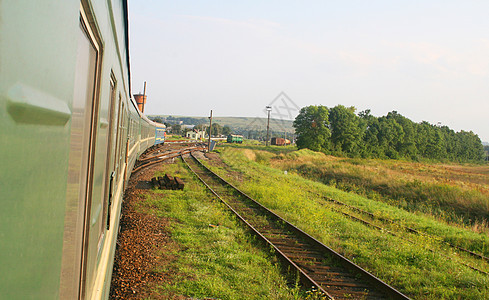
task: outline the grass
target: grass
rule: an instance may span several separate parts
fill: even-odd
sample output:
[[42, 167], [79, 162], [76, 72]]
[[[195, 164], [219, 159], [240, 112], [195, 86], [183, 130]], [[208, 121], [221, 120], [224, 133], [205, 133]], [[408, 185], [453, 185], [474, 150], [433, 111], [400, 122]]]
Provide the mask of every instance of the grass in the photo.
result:
[[[485, 255], [489, 254], [489, 237], [484, 232], [476, 232], [462, 225], [454, 226], [431, 215], [424, 214], [419, 211], [409, 211], [378, 197], [370, 198], [323, 184], [320, 179], [310, 180], [293, 168], [287, 170], [287, 174], [280, 168], [291, 162], [319, 159], [337, 164], [335, 168], [342, 167], [338, 163], [341, 159], [303, 151], [280, 153], [258, 149], [227, 147], [220, 149], [221, 155], [229, 167], [212, 167], [216, 172], [225, 176], [230, 172], [244, 172], [250, 180], [238, 181], [232, 175], [228, 179], [266, 206], [307, 232], [413, 298], [422, 299], [489, 299], [489, 276], [468, 268], [466, 264], [489, 273], [489, 263], [458, 252], [430, 237], [413, 235], [403, 230], [394, 224], [387, 224], [375, 218], [368, 220], [385, 229], [383, 231], [352, 220], [337, 211], [343, 209], [323, 198], [330, 197], [370, 212], [376, 215], [396, 221], [405, 226], [413, 227], [428, 233], [437, 238], [449, 241]], [[390, 169], [395, 170], [407, 166], [400, 161], [399, 165], [393, 164]], [[349, 165], [365, 165], [364, 161], [354, 162]], [[384, 167], [379, 173], [387, 172], [389, 168]], [[385, 230], [393, 232], [395, 236], [386, 234]]]
[[413, 212], [420, 212], [430, 214], [449, 222], [470, 225], [476, 231], [489, 233], [489, 181], [487, 176], [489, 172], [489, 166], [454, 165], [418, 163], [390, 160], [337, 158], [318, 153], [311, 154], [311, 150], [302, 150], [285, 154], [281, 154], [271, 159], [270, 164], [275, 167], [284, 170], [295, 172], [304, 177], [330, 185], [346, 191], [350, 191], [400, 207]]
[[297, 148], [295, 145], [281, 146], [269, 145], [271, 146], [266, 146], [264, 142], [260, 142], [253, 140], [249, 140], [245, 139], [242, 144], [238, 144], [224, 143], [220, 144], [220, 149], [232, 148], [236, 148], [254, 150], [262, 150], [270, 153], [279, 154], [286, 154], [291, 153], [297, 150]]
[[[159, 216], [171, 219], [171, 236], [179, 245], [180, 250], [174, 253], [178, 258], [170, 268], [177, 270], [177, 278], [171, 283], [163, 283], [156, 289], [161, 296], [179, 295], [196, 298], [243, 299], [298, 299], [306, 297], [297, 287], [291, 286], [282, 275], [276, 261], [268, 252], [256, 246], [256, 241], [244, 230], [242, 226], [203, 186], [184, 166], [181, 162], [171, 165], [166, 165], [164, 172], [181, 177], [186, 184], [184, 191], [161, 190], [150, 190], [145, 196], [145, 201], [140, 204], [139, 209]], [[162, 272], [166, 270], [155, 265], [155, 272]]]

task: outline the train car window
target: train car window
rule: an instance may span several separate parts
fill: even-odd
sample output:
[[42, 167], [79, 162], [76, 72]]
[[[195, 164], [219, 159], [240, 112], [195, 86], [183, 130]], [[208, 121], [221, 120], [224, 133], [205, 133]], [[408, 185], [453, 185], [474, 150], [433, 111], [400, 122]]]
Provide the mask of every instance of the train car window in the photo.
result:
[[122, 174], [124, 167], [125, 155], [126, 153], [125, 140], [127, 136], [126, 119], [127, 113], [125, 109], [125, 104], [126, 103], [122, 102], [121, 109], [121, 119], [120, 128], [121, 134], [119, 142], [120, 142], [119, 147], [119, 166], [120, 166], [119, 170], [119, 174]]
[[131, 132], [132, 142], [132, 146], [135, 142], [134, 138], [136, 137], [136, 128], [134, 119], [131, 119], [132, 128]]
[[119, 161], [120, 143], [122, 132], [121, 133], [122, 127], [122, 96], [123, 95], [119, 94], [118, 100], [117, 119], [115, 124], [116, 126], [116, 136], [114, 152], [114, 166], [115, 176], [114, 181], [117, 182], [118, 176], [117, 176], [119, 168]]
[[110, 226], [110, 213], [112, 201], [114, 190], [114, 185], [115, 173], [113, 172], [114, 166], [111, 165], [112, 160], [112, 156], [115, 156], [115, 152], [111, 151], [115, 142], [116, 134], [117, 117], [116, 112], [116, 81], [115, 77], [113, 73], [111, 73], [110, 84], [110, 93], [109, 112], [108, 116], [109, 122], [108, 138], [107, 143], [107, 157], [106, 161], [105, 182], [103, 205], [103, 213], [104, 219], [101, 223], [102, 228], [101, 233], [105, 232], [104, 231], [104, 227], [108, 230]]
[[129, 143], [129, 149], [131, 149], [132, 144], [133, 140], [132, 137], [134, 136], [133, 133], [133, 121], [130, 115], [129, 116], [129, 133], [128, 137]]

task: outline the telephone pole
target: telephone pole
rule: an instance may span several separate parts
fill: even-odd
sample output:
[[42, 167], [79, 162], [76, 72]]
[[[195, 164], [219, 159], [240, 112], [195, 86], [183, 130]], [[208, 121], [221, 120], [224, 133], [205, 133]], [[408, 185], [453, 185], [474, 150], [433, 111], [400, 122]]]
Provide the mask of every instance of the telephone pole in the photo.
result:
[[269, 125], [270, 117], [270, 113], [272, 109], [272, 107], [270, 106], [266, 106], [266, 109], [268, 113], [267, 131], [267, 136], [266, 145], [268, 148], [269, 144]]
[[209, 116], [210, 121], [209, 130], [208, 148], [208, 152], [210, 152], [211, 135], [212, 127], [212, 109], [210, 112], [210, 118]]

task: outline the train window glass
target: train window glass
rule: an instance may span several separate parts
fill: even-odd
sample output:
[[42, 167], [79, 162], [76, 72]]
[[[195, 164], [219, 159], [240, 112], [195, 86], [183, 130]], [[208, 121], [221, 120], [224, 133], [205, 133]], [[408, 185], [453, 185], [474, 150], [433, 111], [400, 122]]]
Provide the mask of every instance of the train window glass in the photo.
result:
[[[129, 119], [128, 124], [128, 137], [129, 141], [132, 134], [132, 121], [133, 120]], [[130, 119], [130, 116], [129, 117]]]
[[124, 102], [122, 102], [121, 111], [122, 112], [121, 119], [120, 127], [121, 133], [121, 137], [119, 141], [120, 142], [119, 147], [119, 166], [120, 166], [119, 170], [119, 174], [122, 174], [124, 167], [125, 155], [126, 149], [125, 142], [127, 135], [126, 120], [127, 112], [125, 111], [125, 107]]
[[119, 134], [118, 159], [119, 160], [118, 163], [119, 168], [118, 171], [119, 175], [120, 175], [123, 168], [122, 159], [122, 142], [124, 138], [124, 120], [125, 116], [124, 107], [124, 103], [122, 100], [121, 105], [121, 112], [119, 126], [119, 130], [120, 136]]
[[131, 149], [133, 138], [134, 134], [133, 133], [133, 121], [131, 118], [129, 121], [130, 126], [129, 131], [129, 137], [128, 135], [129, 143], [129, 149]]
[[119, 166], [119, 159], [120, 145], [120, 141], [122, 133], [122, 114], [121, 116], [122, 110], [122, 98], [121, 94], [119, 94], [118, 103], [117, 118], [117, 122], [115, 123], [116, 127], [116, 132], [117, 132], [115, 145], [114, 152], [114, 163], [115, 179], [114, 177], [115, 182], [117, 182], [118, 176], [117, 177]]
[[116, 111], [116, 81], [115, 77], [113, 73], [111, 73], [110, 84], [110, 91], [109, 110], [108, 115], [109, 125], [107, 143], [107, 154], [105, 176], [105, 182], [103, 204], [103, 220], [101, 223], [101, 235], [105, 232], [104, 228], [109, 229], [111, 217], [110, 212], [112, 202], [112, 198], [114, 193], [115, 181], [115, 174], [113, 171], [114, 167], [115, 166], [111, 165], [112, 160], [112, 156], [116, 154], [112, 150], [113, 146], [115, 142], [116, 134], [116, 125], [118, 124], [117, 120]]

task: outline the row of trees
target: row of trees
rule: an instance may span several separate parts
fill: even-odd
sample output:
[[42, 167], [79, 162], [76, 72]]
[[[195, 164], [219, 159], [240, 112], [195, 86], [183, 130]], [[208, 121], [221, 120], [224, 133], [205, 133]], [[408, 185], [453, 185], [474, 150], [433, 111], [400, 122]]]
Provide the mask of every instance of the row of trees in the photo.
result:
[[294, 122], [297, 138], [298, 149], [305, 148], [330, 154], [358, 157], [389, 158], [402, 158], [417, 159], [421, 157], [425, 158], [458, 161], [480, 161], [484, 159], [483, 147], [479, 137], [472, 132], [461, 131], [456, 132], [446, 126], [436, 126], [424, 121], [420, 123], [416, 123], [394, 111], [382, 117], [376, 117], [370, 114], [370, 110], [366, 110], [355, 115], [355, 108], [338, 105], [330, 109], [320, 105], [303, 107]]
[[[160, 116], [149, 118], [154, 121], [163, 124], [169, 128], [169, 132], [173, 134], [178, 134], [185, 135], [187, 131], [193, 130], [179, 124], [182, 123], [190, 125], [196, 125], [192, 128], [199, 131], [205, 129], [207, 134], [209, 134], [208, 121], [206, 118], [184, 117], [174, 117], [170, 116], [166, 118], [166, 121]], [[232, 133], [231, 129], [228, 125], [222, 126], [217, 123], [212, 123], [212, 136], [226, 135], [226, 136]]]
[[[197, 130], [202, 131], [200, 130], [205, 130], [208, 135], [209, 133], [209, 127], [208, 125], [200, 124], [193, 127], [193, 129], [187, 128], [183, 127], [179, 124], [175, 124], [165, 123], [168, 129], [168, 132], [175, 134], [186, 135], [187, 132], [192, 130], [194, 129]], [[222, 126], [218, 123], [214, 123], [213, 125], [212, 123], [212, 136], [215, 136], [226, 135], [226, 136], [231, 133], [231, 129], [228, 125]]]
[[206, 118], [200, 117], [202, 118], [196, 117], [189, 117], [177, 116], [179, 117], [168, 116], [165, 121], [171, 124], [177, 124], [181, 122], [184, 124], [193, 125], [205, 124], [208, 123], [208, 119]]
[[[211, 135], [214, 136], [218, 136], [223, 135], [227, 136], [227, 135], [231, 134], [232, 131], [230, 127], [226, 125], [225, 126], [221, 126], [221, 125], [217, 123], [213, 123], [212, 126]], [[205, 124], [199, 124], [194, 127], [195, 130], [204, 130], [205, 128], [206, 133], [209, 134], [209, 126]]]

